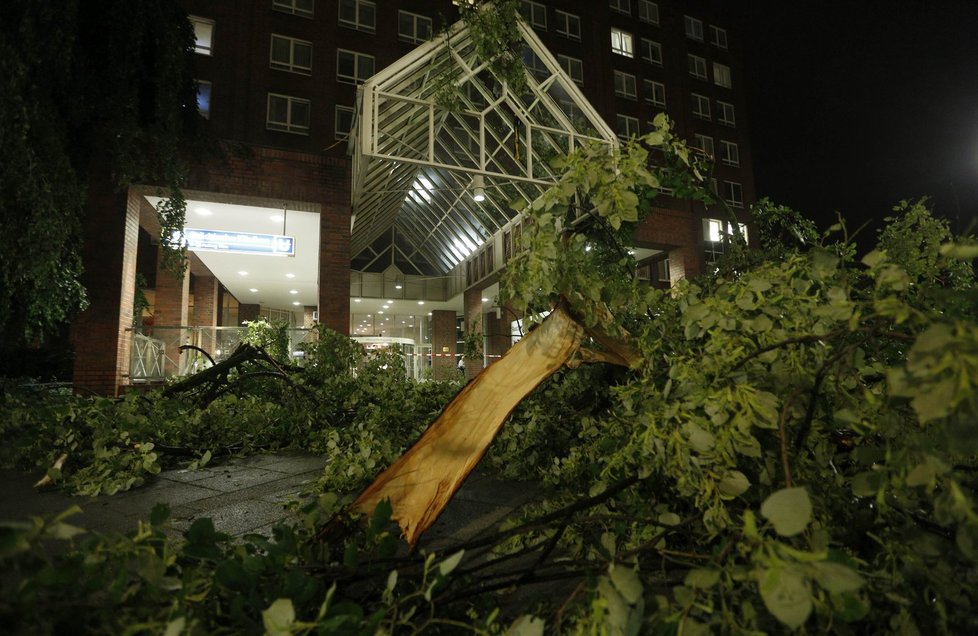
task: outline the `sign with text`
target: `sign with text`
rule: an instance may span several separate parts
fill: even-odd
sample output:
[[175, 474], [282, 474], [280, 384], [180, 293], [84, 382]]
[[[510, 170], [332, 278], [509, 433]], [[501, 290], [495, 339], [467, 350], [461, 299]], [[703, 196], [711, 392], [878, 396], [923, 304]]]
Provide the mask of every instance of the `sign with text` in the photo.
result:
[[234, 232], [185, 228], [183, 234], [183, 241], [190, 251], [206, 251], [249, 254], [258, 254], [280, 256], [295, 256], [295, 238], [290, 236]]

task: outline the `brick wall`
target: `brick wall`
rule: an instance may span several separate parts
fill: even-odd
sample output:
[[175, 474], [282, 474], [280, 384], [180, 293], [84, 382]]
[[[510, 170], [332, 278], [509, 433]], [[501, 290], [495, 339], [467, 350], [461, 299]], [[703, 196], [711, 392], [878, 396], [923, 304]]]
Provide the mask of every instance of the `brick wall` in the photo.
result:
[[[456, 349], [456, 312], [451, 310], [433, 310], [431, 319], [432, 340], [432, 378], [438, 380], [450, 379], [457, 376], [457, 360], [454, 356]], [[452, 354], [446, 357], [445, 353]]]

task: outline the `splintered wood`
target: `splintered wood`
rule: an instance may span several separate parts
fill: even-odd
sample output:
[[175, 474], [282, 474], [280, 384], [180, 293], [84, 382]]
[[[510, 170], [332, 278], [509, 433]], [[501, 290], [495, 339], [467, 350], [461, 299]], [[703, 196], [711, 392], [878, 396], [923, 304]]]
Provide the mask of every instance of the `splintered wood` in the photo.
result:
[[480, 459], [514, 408], [544, 380], [561, 368], [578, 349], [585, 332], [562, 307], [558, 307], [543, 322], [459, 392], [417, 442], [371, 484], [351, 506], [351, 510], [370, 515], [381, 500], [389, 499], [393, 510], [392, 518], [400, 525], [405, 539], [412, 547], [433, 523]]

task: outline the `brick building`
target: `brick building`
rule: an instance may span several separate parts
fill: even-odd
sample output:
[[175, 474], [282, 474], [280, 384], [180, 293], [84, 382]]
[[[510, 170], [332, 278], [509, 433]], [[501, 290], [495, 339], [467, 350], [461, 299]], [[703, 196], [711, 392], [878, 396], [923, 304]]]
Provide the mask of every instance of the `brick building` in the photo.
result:
[[[350, 131], [365, 120], [357, 92], [400, 60], [434, 44], [458, 16], [451, 0], [182, 0], [197, 35], [195, 62], [200, 85], [199, 108], [214, 135], [225, 143], [226, 158], [196, 165], [187, 187], [188, 227], [204, 231], [293, 238], [296, 251], [288, 257], [206, 251], [193, 252], [188, 274], [179, 280], [157, 267], [156, 188], [149, 185], [120, 194], [92, 189], [84, 255], [92, 303], [74, 325], [75, 385], [112, 395], [129, 381], [135, 355], [132, 300], [137, 271], [149, 281], [153, 329], [235, 326], [259, 316], [285, 317], [299, 326], [315, 320], [347, 334], [408, 343], [438, 377], [454, 373], [459, 324], [484, 331], [489, 358], [508, 348], [511, 316], [492, 304], [499, 274], [519, 233], [519, 220], [501, 206], [464, 218], [453, 216], [462, 203], [457, 191], [436, 215], [440, 199], [464, 180], [416, 171], [401, 181], [364, 182]], [[689, 143], [716, 157], [717, 191], [737, 210], [754, 199], [737, 21], [717, 0], [613, 0], [608, 3], [577, 0], [523, 1], [523, 17], [533, 31], [524, 61], [532, 76], [546, 78], [559, 66], [570, 92], [580, 91], [609, 130], [623, 137], [645, 131], [654, 115], [665, 110]], [[699, 204], [665, 195], [634, 237], [643, 276], [659, 286], [699, 272], [722, 246], [723, 218]], [[466, 173], [464, 185], [492, 190], [491, 170], [481, 164]], [[213, 333], [197, 343], [211, 350], [220, 348]], [[370, 206], [383, 203], [393, 206], [386, 216]], [[450, 144], [464, 145], [460, 132]]]

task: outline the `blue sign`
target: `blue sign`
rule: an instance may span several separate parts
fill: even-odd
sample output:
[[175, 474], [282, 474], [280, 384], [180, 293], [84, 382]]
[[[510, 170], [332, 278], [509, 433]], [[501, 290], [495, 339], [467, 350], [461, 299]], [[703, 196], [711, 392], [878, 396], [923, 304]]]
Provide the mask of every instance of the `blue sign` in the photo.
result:
[[295, 238], [290, 236], [232, 232], [185, 228], [182, 241], [190, 251], [205, 251], [271, 255], [278, 256], [295, 256]]

